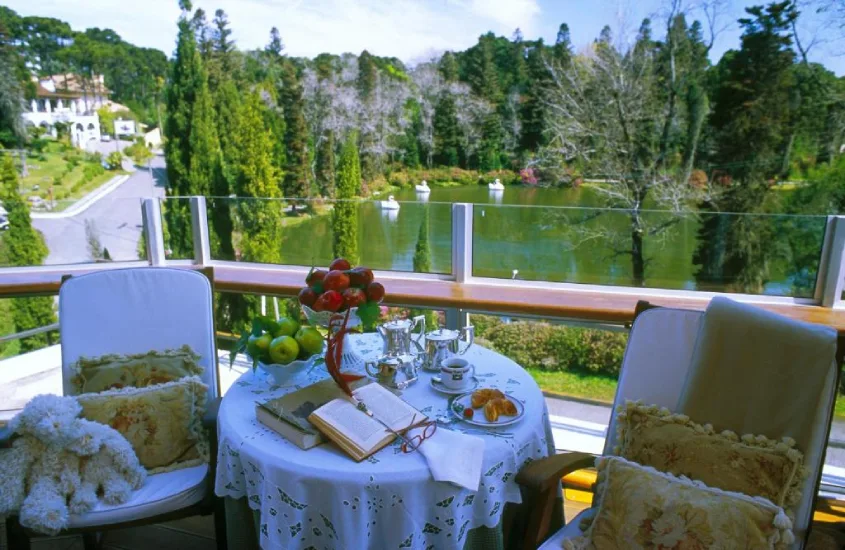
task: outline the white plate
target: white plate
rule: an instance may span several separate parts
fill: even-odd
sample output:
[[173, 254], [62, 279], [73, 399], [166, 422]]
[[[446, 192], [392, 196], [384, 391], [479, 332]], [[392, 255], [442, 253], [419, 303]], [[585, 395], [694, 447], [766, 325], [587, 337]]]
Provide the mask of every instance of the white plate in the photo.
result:
[[500, 415], [497, 421], [493, 422], [489, 422], [484, 415], [483, 407], [476, 409], [473, 418], [470, 419], [463, 416], [463, 409], [459, 413], [455, 408], [457, 404], [466, 408], [471, 408], [471, 396], [473, 392], [469, 391], [455, 397], [450, 401], [449, 408], [453, 415], [465, 422], [472, 425], [487, 428], [505, 426], [513, 424], [519, 421], [524, 415], [524, 406], [522, 402], [512, 395], [504, 392], [506, 397], [513, 402], [517, 410], [517, 416], [506, 416]]
[[471, 379], [471, 383], [469, 386], [459, 389], [451, 389], [447, 387], [441, 382], [437, 381], [435, 376], [430, 378], [430, 385], [432, 389], [441, 393], [449, 395], [458, 395], [470, 391], [474, 391], [477, 387], [479, 383], [478, 379], [474, 375]]

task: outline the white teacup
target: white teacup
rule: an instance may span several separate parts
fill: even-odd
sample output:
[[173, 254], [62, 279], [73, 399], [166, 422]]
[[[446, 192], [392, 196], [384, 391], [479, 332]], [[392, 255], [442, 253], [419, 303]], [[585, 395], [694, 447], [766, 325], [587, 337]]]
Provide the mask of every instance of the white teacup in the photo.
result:
[[470, 386], [475, 372], [474, 366], [470, 364], [467, 360], [459, 357], [451, 357], [441, 361], [441, 374], [440, 379], [442, 384], [446, 387], [453, 390], [459, 390]]

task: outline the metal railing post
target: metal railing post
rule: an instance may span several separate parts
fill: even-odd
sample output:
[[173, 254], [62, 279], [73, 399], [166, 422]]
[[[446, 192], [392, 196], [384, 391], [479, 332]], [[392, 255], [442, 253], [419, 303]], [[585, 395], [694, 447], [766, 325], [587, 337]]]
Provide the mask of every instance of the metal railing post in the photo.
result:
[[193, 263], [197, 265], [208, 265], [211, 259], [210, 254], [210, 246], [208, 225], [206, 199], [204, 196], [194, 196], [190, 198], [190, 205], [192, 226], [193, 246], [194, 252]]
[[827, 224], [816, 286], [816, 296], [821, 306], [830, 308], [842, 306], [842, 293], [845, 288], [845, 216], [828, 216]]
[[473, 205], [466, 203], [453, 203], [452, 208], [452, 273], [455, 278], [456, 282], [462, 283], [469, 282], [472, 277], [473, 247]]
[[143, 222], [143, 228], [146, 240], [147, 258], [151, 265], [158, 266], [165, 264], [165, 250], [163, 238], [163, 230], [161, 214], [161, 207], [159, 199], [153, 198], [148, 198], [143, 200], [142, 212]]

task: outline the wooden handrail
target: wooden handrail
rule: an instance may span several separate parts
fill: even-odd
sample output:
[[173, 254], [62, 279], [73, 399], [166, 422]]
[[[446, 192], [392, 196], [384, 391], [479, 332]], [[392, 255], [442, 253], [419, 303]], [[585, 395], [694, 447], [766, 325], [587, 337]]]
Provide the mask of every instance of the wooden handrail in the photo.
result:
[[[460, 284], [453, 281], [433, 279], [411, 279], [394, 274], [388, 276], [377, 275], [387, 290], [386, 303], [435, 309], [454, 308], [515, 316], [531, 316], [617, 324], [630, 323], [633, 319], [637, 302], [641, 297], [633, 293], [627, 294], [569, 289], [553, 289], [472, 282]], [[263, 269], [252, 266], [242, 266], [214, 264], [214, 286], [216, 291], [286, 296], [295, 296], [304, 283], [303, 269]], [[70, 273], [76, 275], [103, 268], [99, 265], [93, 269], [87, 266], [51, 270], [42, 268], [28, 270], [0, 271], [0, 298], [56, 294], [63, 275]], [[775, 303], [757, 303], [759, 307], [799, 320], [830, 326], [845, 334], [845, 311], [811, 305]], [[658, 306], [703, 310], [709, 301], [708, 297], [644, 296], [648, 301]]]

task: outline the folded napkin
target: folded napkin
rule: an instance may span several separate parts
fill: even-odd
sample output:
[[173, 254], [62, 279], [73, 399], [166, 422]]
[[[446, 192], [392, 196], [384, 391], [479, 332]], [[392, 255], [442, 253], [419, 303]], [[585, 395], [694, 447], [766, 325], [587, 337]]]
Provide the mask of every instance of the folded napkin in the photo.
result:
[[[437, 481], [446, 481], [476, 492], [480, 483], [481, 474], [485, 443], [482, 438], [449, 430], [439, 426], [434, 435], [427, 439], [418, 447], [418, 451], [425, 457], [433, 478]], [[409, 431], [406, 437], [410, 438], [416, 435], [421, 435], [422, 429], [417, 428]]]
[[703, 318], [685, 385], [678, 403], [677, 412], [685, 414], [699, 422], [712, 423], [717, 430], [731, 430], [741, 434], [763, 434], [771, 438], [794, 437], [802, 450], [809, 448], [817, 408], [826, 378], [834, 367], [837, 338], [835, 329], [793, 320], [750, 305], [738, 303], [723, 297], [716, 297], [710, 303]]

